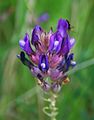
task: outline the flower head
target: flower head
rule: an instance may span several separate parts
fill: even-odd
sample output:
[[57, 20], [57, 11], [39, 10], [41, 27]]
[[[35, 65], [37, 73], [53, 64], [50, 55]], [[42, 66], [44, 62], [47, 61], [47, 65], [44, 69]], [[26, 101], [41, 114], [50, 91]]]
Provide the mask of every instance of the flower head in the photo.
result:
[[[75, 43], [75, 39], [70, 37], [69, 35], [70, 25], [68, 21], [63, 19], [60, 19], [58, 22], [56, 31], [54, 34], [51, 29], [50, 32], [46, 33], [39, 25], [36, 25], [33, 30], [32, 33], [31, 42], [29, 36], [26, 32], [24, 39], [19, 41], [19, 42], [21, 49], [25, 52], [21, 52], [20, 55], [16, 56], [22, 61], [22, 63], [28, 67], [34, 76], [38, 79], [38, 83], [41, 87], [42, 89], [46, 91], [51, 90], [54, 92], [56, 92], [60, 91], [62, 83], [67, 83], [69, 80], [67, 76], [64, 74], [71, 68], [69, 67], [73, 67], [77, 64], [75, 63], [77, 62], [73, 61], [74, 54], [70, 51], [72, 47], [73, 47]], [[29, 60], [26, 58], [25, 57], [25, 53], [29, 56]], [[32, 49], [31, 44], [35, 47], [35, 50]], [[50, 78], [52, 80], [48, 80], [47, 82], [46, 78]]]

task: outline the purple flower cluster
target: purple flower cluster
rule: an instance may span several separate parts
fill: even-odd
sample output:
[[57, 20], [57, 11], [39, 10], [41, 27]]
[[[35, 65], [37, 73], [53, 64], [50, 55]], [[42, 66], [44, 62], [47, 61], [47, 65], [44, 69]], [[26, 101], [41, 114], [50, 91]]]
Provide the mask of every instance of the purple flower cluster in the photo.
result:
[[[56, 32], [53, 33], [52, 29], [47, 33], [38, 25], [35, 26], [32, 32], [32, 34], [31, 38], [30, 38], [28, 33], [25, 34], [24, 39], [19, 41], [20, 46], [23, 51], [18, 55], [17, 56], [22, 62], [24, 65], [28, 66], [28, 67], [34, 76], [38, 79], [38, 83], [42, 88], [43, 90], [47, 91], [52, 90], [53, 92], [57, 92], [60, 90], [62, 83], [64, 83], [68, 82], [68, 77], [64, 74], [71, 68], [69, 67], [73, 67], [77, 64], [75, 63], [77, 62], [73, 61], [74, 54], [72, 53], [70, 53], [71, 48], [73, 47], [75, 43], [75, 39], [70, 37], [69, 34], [68, 34], [71, 28], [71, 27], [68, 21], [63, 19], [60, 19], [58, 22]], [[25, 53], [28, 55], [29, 59], [29, 60], [25, 57]], [[47, 78], [50, 78], [50, 80], [45, 79]]]

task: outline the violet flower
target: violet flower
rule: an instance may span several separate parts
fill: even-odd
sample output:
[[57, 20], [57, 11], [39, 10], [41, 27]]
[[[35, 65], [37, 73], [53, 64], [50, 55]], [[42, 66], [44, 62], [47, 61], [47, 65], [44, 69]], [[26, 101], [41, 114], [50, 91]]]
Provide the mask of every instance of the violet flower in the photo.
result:
[[[75, 43], [75, 39], [70, 37], [69, 34], [70, 29], [70, 25], [68, 21], [63, 19], [58, 20], [57, 29], [55, 33], [51, 32], [53, 31], [51, 29], [50, 32], [47, 33], [38, 25], [35, 26], [32, 32], [31, 39], [31, 41], [29, 36], [26, 32], [24, 39], [19, 41], [20, 46], [23, 51], [18, 56], [18, 57], [22, 62], [22, 63], [28, 67], [34, 76], [38, 79], [38, 83], [41, 87], [41, 88], [46, 91], [53, 90], [51, 91], [56, 92], [60, 91], [62, 83], [67, 83], [69, 79], [68, 78], [65, 74], [68, 70], [76, 65], [76, 63], [77, 62], [73, 61], [74, 54], [70, 52]], [[35, 50], [33, 52], [31, 45], [29, 44], [32, 44], [35, 48]], [[25, 57], [25, 53], [29, 56], [29, 60], [26, 58]], [[48, 81], [45, 79], [49, 77], [52, 80]]]
[[19, 41], [19, 44], [22, 50], [24, 50], [26, 53], [27, 54], [29, 55], [32, 54], [33, 50], [32, 50], [29, 40], [30, 42], [30, 39], [28, 33], [26, 33], [24, 37], [24, 39]]
[[40, 23], [48, 21], [49, 17], [49, 14], [47, 13], [45, 13], [41, 15], [37, 20], [38, 23]]

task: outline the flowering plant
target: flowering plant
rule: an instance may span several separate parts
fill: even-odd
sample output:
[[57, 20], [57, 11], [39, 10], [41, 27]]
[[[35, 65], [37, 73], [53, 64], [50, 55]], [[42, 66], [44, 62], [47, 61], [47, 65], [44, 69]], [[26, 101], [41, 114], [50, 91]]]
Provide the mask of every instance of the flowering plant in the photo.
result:
[[[43, 108], [43, 112], [50, 117], [51, 117], [51, 120], [56, 120], [57, 110], [56, 106], [55, 108], [56, 101], [56, 97], [55, 93], [59, 92], [61, 88], [61, 85], [66, 83], [70, 81], [69, 80], [66, 74], [70, 67], [74, 67], [76, 64], [75, 60], [74, 62], [73, 59], [74, 55], [75, 54], [71, 53], [71, 49], [74, 45], [75, 43], [75, 39], [70, 37], [69, 32], [71, 29], [70, 22], [69, 24], [68, 20], [61, 19], [58, 21], [56, 33], [55, 31], [54, 33], [51, 27], [51, 29], [48, 33], [46, 32], [38, 25], [35, 26], [32, 32], [32, 35], [31, 40], [28, 33], [25, 34], [24, 39], [19, 41], [19, 44], [21, 48], [23, 51], [18, 55], [17, 56], [21, 61], [21, 62], [29, 68], [33, 75], [37, 78], [38, 82], [38, 83], [44, 91], [49, 92], [47, 91], [52, 91], [51, 98], [47, 99], [43, 99], [50, 103], [49, 107], [48, 106]], [[29, 59], [29, 60], [25, 57], [25, 53], [28, 55]], [[48, 111], [50, 109], [51, 112], [49, 114]], [[46, 78], [50, 78], [51, 79], [46, 79]]]

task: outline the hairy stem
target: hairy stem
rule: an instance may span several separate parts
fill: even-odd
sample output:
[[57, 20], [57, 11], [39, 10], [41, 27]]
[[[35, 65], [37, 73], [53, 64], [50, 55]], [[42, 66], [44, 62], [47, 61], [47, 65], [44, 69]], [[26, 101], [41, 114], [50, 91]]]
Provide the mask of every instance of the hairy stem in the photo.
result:
[[54, 94], [52, 94], [51, 99], [50, 105], [51, 113], [51, 120], [56, 120], [57, 111], [56, 104], [56, 100], [57, 96]]
[[[50, 120], [56, 120], [56, 117], [58, 113], [57, 110], [58, 110], [56, 106], [56, 101], [57, 95], [53, 93], [52, 92], [50, 98], [46, 99], [44, 98], [45, 101], [50, 103], [49, 104], [49, 105], [43, 108], [43, 112], [48, 116], [52, 119]], [[48, 111], [49, 111], [49, 112], [48, 113]]]

